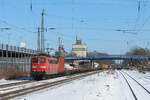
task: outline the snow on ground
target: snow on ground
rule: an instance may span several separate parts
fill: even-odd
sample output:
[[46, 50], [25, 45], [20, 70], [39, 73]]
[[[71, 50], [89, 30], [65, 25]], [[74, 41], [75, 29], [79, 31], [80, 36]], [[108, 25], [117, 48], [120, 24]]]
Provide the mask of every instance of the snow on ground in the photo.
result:
[[[17, 98], [15, 99], [20, 100], [135, 100], [133, 97], [133, 96], [130, 89], [125, 80], [119, 71], [115, 70], [116, 71], [104, 71], [94, 75], [89, 76], [79, 80], [75, 80], [71, 82], [63, 84], [53, 87], [39, 91]], [[146, 72], [146, 74], [140, 73], [137, 71], [129, 71], [123, 70], [131, 75], [135, 78], [142, 83], [147, 86], [146, 88], [150, 87], [150, 80], [147, 79], [150, 77], [150, 72]], [[137, 100], [149, 100], [149, 96], [150, 95], [146, 96], [140, 94], [142, 90], [144, 92], [135, 82], [128, 77], [127, 79], [132, 86], [133, 90], [136, 91], [136, 95], [141, 95], [140, 99]], [[128, 76], [126, 75], [125, 75], [126, 77]]]
[[8, 84], [13, 83], [26, 81], [31, 80], [33, 80], [33, 78], [28, 76], [24, 77], [22, 77], [14, 79], [0, 79], [0, 85]]
[[134, 99], [129, 87], [128, 86], [124, 78], [119, 71], [116, 71], [116, 73], [117, 85], [116, 86], [117, 90], [116, 94], [118, 98], [115, 100], [136, 100]]
[[0, 88], [0, 94], [5, 93], [6, 93], [17, 90], [27, 88], [34, 86], [43, 84], [48, 83], [49, 83], [61, 80], [66, 79], [68, 78], [66, 77], [59, 77], [57, 78], [46, 80], [35, 82], [33, 82], [25, 84], [18, 85], [9, 87]]
[[118, 88], [116, 88], [118, 81], [116, 77], [116, 73], [112, 72], [113, 71], [107, 72], [109, 71], [103, 71], [105, 72], [101, 72], [98, 74], [94, 74], [96, 75], [89, 76], [83, 79], [77, 80], [74, 81], [68, 84], [65, 84], [58, 87], [53, 88], [49, 88], [49, 89], [38, 92], [39, 93], [30, 94], [26, 96], [21, 98], [20, 100], [124, 100], [119, 98], [121, 97], [119, 96], [118, 95]]
[[[150, 100], [147, 98], [150, 98], [150, 94], [145, 91], [142, 87], [131, 78], [128, 76], [128, 75], [124, 74], [127, 79], [129, 83], [132, 87], [133, 90], [135, 94], [138, 99], [139, 100]], [[140, 91], [140, 92], [139, 93], [139, 91]]]
[[[33, 86], [36, 86], [44, 84], [53, 82], [62, 80], [73, 77], [78, 76], [82, 74], [85, 74], [83, 73], [79, 74], [78, 74], [67, 76], [59, 77], [45, 80], [37, 81], [39, 82], [35, 81], [31, 82], [24, 84], [23, 84], [12, 86], [0, 88], [0, 94], [7, 93], [13, 91], [22, 89], [29, 88]], [[13, 83], [16, 81], [12, 80]], [[4, 82], [7, 83], [7, 82], [8, 81]], [[92, 72], [87, 72], [90, 73]]]
[[145, 74], [141, 72], [140, 71], [140, 74], [138, 70], [129, 71], [131, 70], [122, 70], [132, 76], [134, 78], [147, 89], [150, 91], [150, 72], [145, 72]]
[[0, 85], [2, 85], [12, 83], [21, 82], [26, 80], [11, 80], [1, 79], [0, 81]]

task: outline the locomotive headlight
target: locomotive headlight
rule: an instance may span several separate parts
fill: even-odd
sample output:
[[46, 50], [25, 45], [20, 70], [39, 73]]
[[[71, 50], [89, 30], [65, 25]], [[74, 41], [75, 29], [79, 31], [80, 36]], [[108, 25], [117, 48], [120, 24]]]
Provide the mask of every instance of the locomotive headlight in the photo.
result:
[[32, 66], [32, 68], [36, 68], [36, 66]]
[[41, 66], [41, 68], [46, 68], [46, 66]]

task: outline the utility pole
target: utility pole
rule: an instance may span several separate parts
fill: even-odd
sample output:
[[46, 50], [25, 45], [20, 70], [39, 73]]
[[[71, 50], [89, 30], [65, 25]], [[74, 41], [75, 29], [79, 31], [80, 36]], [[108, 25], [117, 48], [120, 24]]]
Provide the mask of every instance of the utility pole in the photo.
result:
[[44, 36], [44, 29], [45, 31], [44, 26], [44, 17], [45, 13], [44, 12], [45, 10], [43, 8], [42, 14], [41, 27], [41, 51], [44, 52], [45, 52], [45, 48], [44, 41], [45, 43]]
[[8, 46], [10, 43], [10, 39], [11, 41], [10, 37], [11, 35], [12, 34], [8, 33]]
[[[41, 52], [41, 53], [45, 53], [45, 49], [46, 51], [45, 47], [45, 43], [44, 32], [45, 30], [44, 25], [44, 21], [45, 9], [43, 9], [41, 15], [41, 27], [38, 27], [38, 35], [37, 46], [38, 44], [37, 48], [38, 46], [37, 50]], [[48, 29], [53, 30], [56, 28], [48, 28]], [[46, 30], [47, 31], [47, 27]]]
[[58, 46], [59, 44], [58, 49], [58, 55], [60, 58], [61, 53], [60, 55], [61, 51], [61, 46], [60, 48], [61, 43], [61, 39], [62, 38], [58, 37]]
[[58, 39], [59, 47], [61, 44], [61, 38], [59, 36]]
[[78, 39], [77, 35], [76, 34], [76, 43]]
[[37, 46], [38, 46], [37, 50], [38, 52], [41, 51], [41, 47], [40, 46], [41, 42], [40, 44], [40, 27], [38, 27], [38, 35]]

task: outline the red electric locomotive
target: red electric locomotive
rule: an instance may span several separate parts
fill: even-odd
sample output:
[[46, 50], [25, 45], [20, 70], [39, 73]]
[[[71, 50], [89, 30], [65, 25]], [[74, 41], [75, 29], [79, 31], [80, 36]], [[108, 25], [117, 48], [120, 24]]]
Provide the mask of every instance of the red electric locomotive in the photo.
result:
[[46, 76], [51, 75], [60, 74], [64, 72], [64, 58], [59, 58], [61, 57], [57, 58], [53, 57], [39, 56], [34, 56], [36, 57], [32, 57], [31, 60], [31, 75], [34, 79], [38, 80], [36, 79], [41, 79]]

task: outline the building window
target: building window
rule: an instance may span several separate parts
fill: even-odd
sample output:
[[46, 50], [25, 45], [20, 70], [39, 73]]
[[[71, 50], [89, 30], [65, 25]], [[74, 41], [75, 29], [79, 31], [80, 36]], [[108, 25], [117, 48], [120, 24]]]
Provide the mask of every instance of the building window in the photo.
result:
[[86, 51], [86, 48], [72, 48], [72, 51]]

